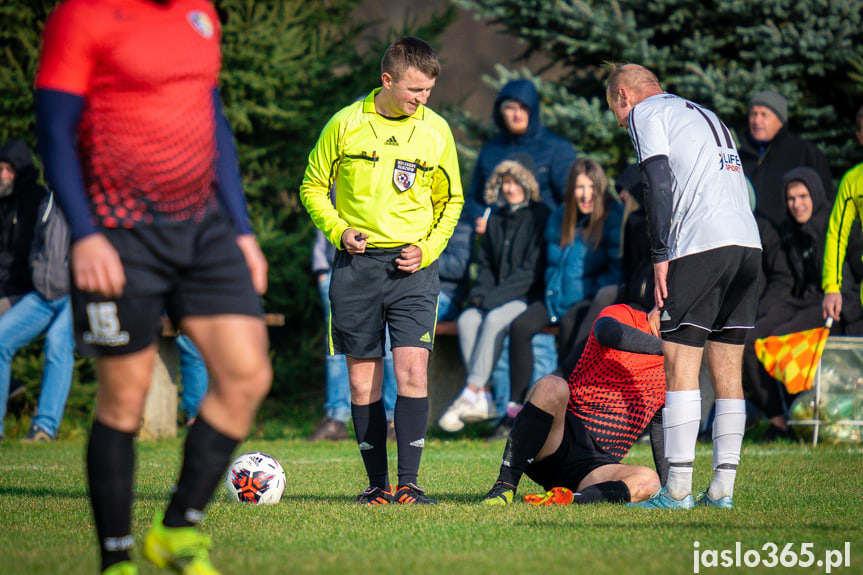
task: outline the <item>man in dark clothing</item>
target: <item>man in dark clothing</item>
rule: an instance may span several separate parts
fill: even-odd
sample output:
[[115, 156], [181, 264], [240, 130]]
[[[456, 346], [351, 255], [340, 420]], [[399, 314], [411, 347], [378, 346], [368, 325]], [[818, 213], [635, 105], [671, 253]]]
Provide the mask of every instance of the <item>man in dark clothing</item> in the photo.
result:
[[506, 159], [519, 154], [527, 154], [533, 160], [541, 200], [552, 210], [559, 205], [565, 194], [565, 188], [568, 171], [576, 156], [572, 144], [543, 126], [541, 122], [539, 96], [535, 86], [529, 79], [510, 80], [500, 91], [494, 104], [492, 117], [500, 132], [497, 136], [482, 146], [475, 167], [469, 192], [466, 196], [467, 210], [477, 233], [484, 233], [487, 217], [482, 217], [487, 207], [495, 210], [484, 200], [484, 187], [496, 166]]
[[40, 203], [47, 193], [46, 189], [37, 183], [37, 174], [29, 147], [22, 140], [10, 140], [0, 148], [0, 237], [0, 316], [4, 313], [21, 297], [34, 289], [28, 261]]
[[[784, 290], [777, 290], [769, 281], [766, 288], [770, 294], [771, 306], [765, 311], [759, 306], [760, 315], [747, 340], [743, 363], [746, 385], [752, 401], [768, 418], [770, 426], [762, 439], [766, 441], [782, 438], [792, 439], [794, 435], [787, 425], [783, 393], [777, 381], [768, 374], [758, 360], [754, 351], [754, 340], [771, 335], [782, 335], [819, 327], [823, 322], [821, 305], [823, 296], [821, 285], [823, 256], [831, 205], [827, 200], [819, 174], [811, 167], [800, 167], [789, 171], [783, 179], [786, 210], [786, 219], [779, 231], [781, 252], [772, 265], [777, 266], [779, 279], [790, 274], [790, 287], [786, 284]], [[863, 246], [853, 235], [847, 249], [850, 257], [846, 259], [844, 276], [848, 280], [842, 285], [843, 307], [846, 311], [834, 328], [834, 332], [848, 334], [859, 333], [863, 317], [859, 294], [861, 276], [860, 261]], [[769, 277], [773, 270], [765, 269]]]
[[739, 153], [745, 175], [749, 178], [755, 190], [757, 201], [756, 213], [765, 216], [775, 227], [780, 227], [785, 220], [785, 204], [783, 192], [783, 176], [791, 169], [802, 166], [809, 166], [815, 169], [820, 177], [827, 197], [831, 202], [835, 195], [829, 166], [826, 157], [814, 144], [792, 133], [788, 127], [788, 104], [783, 96], [772, 90], [764, 90], [754, 95], [749, 102], [748, 129], [741, 142]]
[[69, 237], [65, 220], [47, 190], [37, 183], [38, 174], [29, 148], [22, 140], [11, 140], [0, 148], [0, 441], [4, 436], [3, 418], [6, 412], [7, 399], [15, 389], [11, 377], [12, 358], [19, 349], [44, 333], [45, 359], [37, 412], [28, 433], [22, 441], [48, 441], [55, 437], [61, 421], [71, 384], [74, 367], [74, 344], [68, 294], [69, 288], [67, 261]]

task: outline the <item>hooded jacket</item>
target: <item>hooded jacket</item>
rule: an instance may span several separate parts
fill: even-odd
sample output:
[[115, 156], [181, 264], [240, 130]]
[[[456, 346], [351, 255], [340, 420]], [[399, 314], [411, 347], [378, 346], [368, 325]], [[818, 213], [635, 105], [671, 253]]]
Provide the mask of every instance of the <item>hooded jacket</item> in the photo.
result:
[[812, 166], [820, 176], [827, 199], [832, 202], [835, 196], [830, 169], [825, 156], [814, 144], [794, 134], [784, 125], [766, 147], [763, 154], [759, 155], [759, 146], [747, 131], [742, 139], [739, 152], [745, 175], [750, 179], [756, 194], [756, 213], [765, 217], [779, 229], [785, 220], [785, 203], [783, 177], [788, 171], [801, 166]]
[[506, 206], [490, 216], [485, 234], [483, 235], [478, 255], [478, 276], [469, 298], [470, 304], [486, 311], [493, 309], [509, 301], [520, 300], [528, 303], [539, 299], [542, 295], [544, 260], [543, 233], [549, 213], [548, 207], [539, 200], [539, 187], [532, 173], [519, 163], [511, 160], [501, 163], [492, 173], [485, 188], [484, 201], [490, 205], [499, 205], [500, 196], [500, 185], [504, 174], [513, 175], [525, 189], [528, 200], [524, 206], [514, 210]]
[[[498, 129], [498, 135], [482, 146], [475, 166], [467, 199], [467, 206], [471, 221], [481, 216], [487, 204], [484, 197], [484, 187], [495, 168], [505, 159], [517, 154], [528, 154], [536, 166], [535, 174], [541, 200], [552, 210], [560, 204], [564, 196], [567, 176], [572, 163], [576, 158], [576, 153], [571, 143], [543, 126], [541, 122], [539, 94], [530, 79], [510, 80], [501, 90], [494, 103], [492, 115], [494, 123]], [[516, 100], [529, 108], [529, 120], [527, 132], [519, 135], [510, 133], [505, 126], [500, 105], [507, 100]]]
[[[783, 191], [790, 182], [801, 181], [808, 189], [813, 205], [812, 215], [807, 222], [800, 224], [794, 219], [786, 207], [785, 213], [786, 219], [780, 231], [782, 243], [793, 280], [791, 295], [801, 300], [812, 300], [819, 305], [824, 295], [821, 286], [825, 242], [831, 206], [828, 202], [821, 179], [817, 171], [809, 167], [798, 167], [787, 172], [783, 179]], [[852, 263], [859, 262], [863, 247], [859, 240], [859, 234], [855, 234], [849, 239], [848, 254], [853, 257], [846, 258], [845, 277], [849, 279], [842, 285], [843, 305], [842, 319], [847, 322], [859, 319], [863, 312], [858, 294], [861, 276], [859, 269], [854, 269]]]
[[68, 258], [71, 239], [71, 231], [63, 213], [56, 201], [53, 193], [49, 193], [41, 202], [30, 255], [31, 278], [35, 289], [45, 300], [53, 300], [67, 295], [70, 291], [70, 275], [68, 265]]
[[40, 204], [47, 194], [47, 190], [37, 183], [38, 175], [29, 147], [22, 140], [11, 140], [0, 148], [0, 161], [10, 163], [16, 171], [11, 195], [0, 199], [0, 297], [10, 297], [21, 296], [33, 290], [29, 260]]

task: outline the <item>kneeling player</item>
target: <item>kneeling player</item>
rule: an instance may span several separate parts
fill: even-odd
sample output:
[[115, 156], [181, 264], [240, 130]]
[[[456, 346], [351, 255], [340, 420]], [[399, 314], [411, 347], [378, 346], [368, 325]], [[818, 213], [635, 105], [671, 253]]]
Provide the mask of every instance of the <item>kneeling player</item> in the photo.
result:
[[[549, 375], [538, 380], [531, 389], [524, 407], [515, 420], [504, 454], [497, 481], [483, 499], [484, 504], [499, 505], [512, 503], [520, 479], [524, 473], [548, 490], [561, 486], [575, 492], [571, 503], [582, 504], [607, 501], [624, 503], [644, 500], [657, 490], [667, 471], [662, 448], [661, 410], [666, 390], [661, 341], [658, 336], [658, 310], [647, 314], [625, 305], [614, 305], [604, 309], [596, 321], [581, 359], [567, 382], [560, 377]], [[650, 423], [657, 472], [647, 467], [619, 463]], [[549, 503], [569, 503], [569, 492], [563, 501], [554, 499], [559, 490], [549, 494]]]

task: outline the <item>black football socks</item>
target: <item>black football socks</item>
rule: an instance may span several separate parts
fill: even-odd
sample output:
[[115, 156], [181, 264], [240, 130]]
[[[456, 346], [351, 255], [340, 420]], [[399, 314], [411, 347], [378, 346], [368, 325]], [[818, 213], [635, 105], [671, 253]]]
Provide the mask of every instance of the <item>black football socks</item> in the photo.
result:
[[626, 484], [622, 481], [608, 481], [589, 486], [579, 491], [574, 493], [572, 504], [588, 504], [605, 502], [614, 503], [628, 503], [631, 499], [630, 491]]
[[385, 410], [382, 399], [368, 405], [361, 405], [351, 404], [352, 419], [357, 442], [369, 480], [369, 486], [378, 487], [386, 491], [390, 488], [389, 482], [386, 439], [387, 431], [387, 422]]
[[429, 402], [428, 397], [416, 398], [397, 396], [394, 412], [394, 423], [397, 441], [398, 459], [398, 485], [402, 486], [411, 483], [416, 484], [427, 428], [429, 413]]
[[178, 483], [164, 516], [163, 524], [168, 527], [186, 527], [199, 524], [202, 519], [204, 509], [223, 478], [230, 463], [233, 452], [240, 442], [221, 433], [210, 426], [200, 415], [190, 428], [185, 442], [183, 463]]
[[110, 428], [95, 420], [91, 428], [86, 455], [90, 497], [97, 534], [100, 544], [102, 571], [118, 562], [130, 560], [129, 552], [134, 543], [131, 533], [131, 511], [133, 496], [135, 457], [134, 439], [136, 433], [127, 433]]
[[531, 403], [527, 402], [516, 418], [507, 441], [499, 474], [498, 480], [512, 485], [517, 486], [527, 467], [541, 450], [547, 439], [554, 419], [553, 415], [542, 410]]

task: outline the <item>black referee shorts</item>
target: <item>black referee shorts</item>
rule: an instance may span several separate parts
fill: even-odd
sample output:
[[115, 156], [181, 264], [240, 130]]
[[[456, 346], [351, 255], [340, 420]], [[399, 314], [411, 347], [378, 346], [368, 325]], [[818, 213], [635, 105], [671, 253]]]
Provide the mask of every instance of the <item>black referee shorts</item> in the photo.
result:
[[395, 262], [403, 248], [371, 248], [362, 254], [352, 255], [343, 250], [336, 251], [333, 265], [329, 294], [331, 305], [329, 333], [329, 354], [346, 354], [354, 358], [368, 359], [382, 357], [385, 351], [385, 328], [389, 328], [391, 347], [417, 347], [431, 350], [433, 345], [439, 290], [439, 281], [437, 261], [411, 274], [400, 270]]
[[262, 303], [254, 289], [245, 259], [236, 242], [236, 233], [225, 215], [218, 211], [207, 215], [200, 224], [190, 223], [142, 226], [129, 229], [104, 229], [100, 230], [118, 251], [124, 267], [126, 283], [122, 296], [111, 300], [95, 293], [82, 292], [73, 287], [72, 298], [76, 344], [80, 352], [92, 356], [111, 356], [128, 354], [143, 349], [156, 341], [161, 329], [161, 317], [165, 311], [176, 326], [183, 317], [234, 314], [261, 317]]

